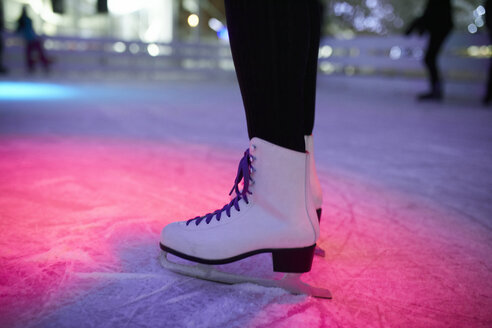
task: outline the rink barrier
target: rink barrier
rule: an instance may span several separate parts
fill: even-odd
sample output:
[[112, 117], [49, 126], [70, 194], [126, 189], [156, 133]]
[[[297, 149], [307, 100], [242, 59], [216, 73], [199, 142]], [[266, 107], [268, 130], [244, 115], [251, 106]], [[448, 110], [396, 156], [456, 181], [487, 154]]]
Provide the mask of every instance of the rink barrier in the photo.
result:
[[[45, 37], [45, 46], [49, 55], [55, 59], [53, 74], [71, 77], [86, 77], [115, 78], [127, 76], [137, 78], [167, 79], [179, 77], [200, 78], [211, 76], [222, 76], [234, 73], [234, 67], [228, 43], [214, 41], [197, 43], [178, 42], [168, 43], [145, 43], [137, 41], [126, 41], [111, 39], [88, 39], [64, 37]], [[406, 38], [399, 36], [375, 37], [366, 36], [350, 39], [324, 38], [321, 43], [319, 57], [319, 70], [322, 75], [377, 76], [396, 78], [425, 78], [425, 71], [422, 64], [425, 46], [425, 38]], [[440, 65], [447, 79], [461, 81], [484, 81], [492, 50], [485, 35], [468, 35], [454, 34], [449, 39], [443, 51]], [[25, 75], [23, 48], [23, 41], [13, 34], [6, 34], [5, 39], [6, 50], [5, 63], [10, 69], [12, 75]]]
[[[422, 63], [425, 54], [426, 38], [411, 37], [407, 38], [400, 36], [374, 37], [367, 36], [349, 40], [326, 39], [321, 43], [319, 55], [319, 69], [323, 74], [380, 76], [387, 77], [420, 78], [426, 78], [426, 73]], [[492, 48], [488, 43], [488, 37], [483, 35], [455, 34], [449, 37], [443, 49], [439, 64], [446, 79], [458, 81], [484, 81], [492, 53]]]

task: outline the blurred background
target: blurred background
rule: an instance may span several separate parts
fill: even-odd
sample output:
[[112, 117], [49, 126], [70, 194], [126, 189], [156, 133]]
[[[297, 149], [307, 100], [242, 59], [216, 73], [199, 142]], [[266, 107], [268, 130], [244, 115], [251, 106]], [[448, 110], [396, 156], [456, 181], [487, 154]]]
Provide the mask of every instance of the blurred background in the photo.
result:
[[[159, 268], [157, 241], [162, 227], [167, 223], [192, 217], [223, 205], [248, 139], [242, 101], [229, 46], [223, 0], [0, 0], [3, 53], [0, 41], [0, 275], [0, 327], [161, 327], [244, 327], [492, 327], [492, 270], [490, 264], [492, 241], [492, 94], [483, 102], [492, 51], [485, 17], [492, 0], [452, 0], [454, 25], [439, 58], [445, 92], [442, 101], [416, 102], [415, 95], [429, 88], [424, 58], [429, 36], [404, 35], [410, 23], [423, 14], [428, 0], [324, 0], [324, 18], [320, 48], [315, 131], [316, 165], [324, 193], [320, 245], [328, 252], [325, 259], [318, 258], [310, 279], [332, 289], [336, 302], [319, 302], [246, 286], [222, 286], [177, 277]], [[26, 17], [23, 32], [16, 32], [23, 5], [27, 7]], [[25, 59], [30, 46], [39, 63], [31, 68]], [[239, 269], [266, 268], [266, 262], [254, 261]]]
[[[75, 76], [105, 76], [109, 73], [128, 74], [146, 79], [166, 78], [175, 70], [199, 73], [207, 72], [217, 74], [234, 71], [228, 44], [223, 0], [3, 0], [5, 25], [4, 38], [5, 49], [4, 62], [12, 76], [25, 74], [23, 58], [23, 41], [14, 33], [23, 5], [28, 5], [28, 11], [37, 33], [44, 36], [46, 50], [56, 60], [51, 73]], [[405, 1], [377, 0], [325, 0], [322, 46], [320, 50], [320, 71], [325, 74], [401, 76], [413, 78], [424, 78], [425, 74], [421, 61], [426, 38], [403, 38], [403, 32], [413, 19], [423, 13], [426, 0]], [[491, 55], [485, 23], [485, 10], [483, 0], [453, 0], [455, 28], [445, 47], [441, 62], [447, 79], [465, 81], [485, 81], [487, 60]]]

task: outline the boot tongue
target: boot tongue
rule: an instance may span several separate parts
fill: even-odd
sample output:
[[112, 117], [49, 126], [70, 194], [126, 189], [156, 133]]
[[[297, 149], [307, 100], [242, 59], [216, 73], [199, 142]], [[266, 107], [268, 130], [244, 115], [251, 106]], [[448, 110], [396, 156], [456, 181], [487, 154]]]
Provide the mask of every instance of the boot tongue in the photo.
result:
[[[225, 205], [222, 209], [217, 210], [213, 212], [200, 217], [196, 217], [187, 221], [186, 225], [190, 225], [189, 224], [194, 221], [197, 226], [204, 220], [208, 225], [214, 216], [218, 221], [219, 221], [223, 212], [225, 211], [227, 216], [230, 216], [230, 212], [233, 206], [239, 212], [239, 201], [244, 200], [248, 205], [248, 195], [252, 194], [249, 190], [250, 181], [251, 179], [250, 175], [251, 165], [250, 152], [248, 148], [244, 153], [244, 155], [239, 164], [237, 174], [232, 188], [229, 195], [233, 195], [235, 192], [235, 197], [231, 200], [229, 204]], [[243, 182], [241, 191], [239, 187], [242, 181]]]

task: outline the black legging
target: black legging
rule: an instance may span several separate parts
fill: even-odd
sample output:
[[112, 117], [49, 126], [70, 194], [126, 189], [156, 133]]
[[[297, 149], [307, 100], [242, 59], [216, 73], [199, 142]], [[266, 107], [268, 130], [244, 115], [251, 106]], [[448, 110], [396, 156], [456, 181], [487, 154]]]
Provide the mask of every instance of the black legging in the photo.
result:
[[226, 13], [231, 49], [246, 114], [249, 138], [258, 137], [283, 147], [298, 151], [305, 151], [304, 136], [312, 133], [314, 121], [317, 63], [320, 34], [321, 8], [319, 0], [225, 0]]
[[431, 32], [430, 35], [424, 61], [427, 68], [432, 89], [435, 91], [440, 90], [441, 86], [441, 79], [437, 63], [437, 59], [439, 54], [446, 39], [449, 34], [449, 31], [440, 31], [436, 32]]

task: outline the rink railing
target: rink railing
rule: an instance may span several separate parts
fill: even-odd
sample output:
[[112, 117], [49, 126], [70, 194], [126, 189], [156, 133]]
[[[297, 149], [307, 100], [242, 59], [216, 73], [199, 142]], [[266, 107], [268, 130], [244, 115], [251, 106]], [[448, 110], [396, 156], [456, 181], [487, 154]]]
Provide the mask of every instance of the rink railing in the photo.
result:
[[[426, 38], [393, 36], [385, 37], [361, 37], [350, 40], [324, 39], [320, 47], [320, 56], [319, 67], [320, 71], [326, 74], [364, 75], [373, 75], [391, 77], [424, 78], [426, 73], [422, 63], [425, 54]], [[481, 81], [486, 78], [490, 58], [492, 54], [492, 48], [488, 44], [488, 39], [485, 35], [453, 34], [447, 41], [441, 55], [439, 65], [447, 79], [462, 81]]]
[[[45, 37], [45, 46], [49, 55], [55, 59], [53, 74], [75, 77], [106, 77], [123, 76], [162, 79], [170, 79], [178, 77], [202, 78], [205, 76], [230, 74], [235, 72], [228, 43], [211, 42], [193, 43], [180, 42], [166, 43], [148, 43], [107, 39], [89, 39], [62, 37]], [[321, 41], [319, 57], [319, 69], [321, 74], [332, 75], [357, 75], [414, 78], [422, 78], [426, 75], [422, 65], [422, 60], [426, 39], [392, 36], [390, 37], [358, 37], [350, 40], [344, 39], [326, 38]], [[448, 79], [470, 81], [482, 81], [485, 77], [488, 65], [488, 59], [492, 52], [484, 35], [462, 35], [454, 34], [447, 42], [440, 64]], [[23, 41], [9, 33], [6, 37], [6, 48], [5, 61], [13, 75], [24, 75]]]

